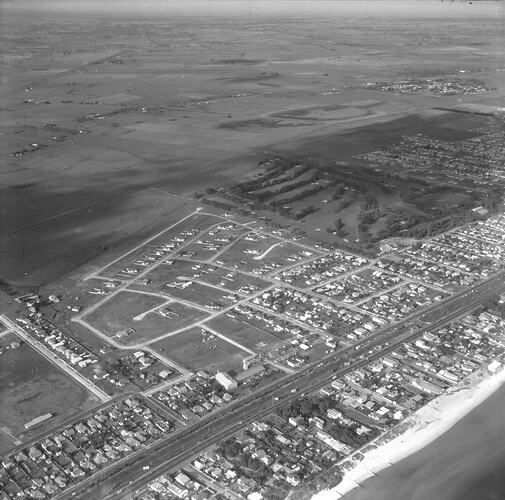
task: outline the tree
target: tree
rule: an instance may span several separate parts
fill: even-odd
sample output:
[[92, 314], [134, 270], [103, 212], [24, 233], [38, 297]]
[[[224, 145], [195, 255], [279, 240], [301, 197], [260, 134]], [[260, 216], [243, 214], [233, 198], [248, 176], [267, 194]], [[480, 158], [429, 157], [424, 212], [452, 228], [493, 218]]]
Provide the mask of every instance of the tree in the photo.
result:
[[334, 408], [335, 406], [335, 402], [332, 398], [326, 397], [325, 398], [321, 398], [318, 405], [318, 409], [321, 414], [325, 414], [328, 409], [330, 408]]
[[306, 417], [308, 416], [312, 416], [313, 409], [313, 405], [312, 401], [308, 398], [303, 398], [300, 402], [299, 411], [301, 415]]
[[223, 449], [224, 455], [228, 457], [236, 457], [242, 450], [239, 443], [237, 441], [233, 440], [228, 440], [224, 442]]

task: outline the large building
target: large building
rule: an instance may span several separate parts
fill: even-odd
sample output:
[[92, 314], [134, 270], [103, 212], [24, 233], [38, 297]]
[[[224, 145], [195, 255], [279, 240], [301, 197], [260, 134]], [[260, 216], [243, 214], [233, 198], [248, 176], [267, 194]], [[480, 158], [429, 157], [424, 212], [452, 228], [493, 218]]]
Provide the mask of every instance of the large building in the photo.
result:
[[233, 390], [237, 388], [237, 381], [227, 373], [225, 372], [217, 372], [215, 376], [216, 381], [220, 384], [228, 391]]

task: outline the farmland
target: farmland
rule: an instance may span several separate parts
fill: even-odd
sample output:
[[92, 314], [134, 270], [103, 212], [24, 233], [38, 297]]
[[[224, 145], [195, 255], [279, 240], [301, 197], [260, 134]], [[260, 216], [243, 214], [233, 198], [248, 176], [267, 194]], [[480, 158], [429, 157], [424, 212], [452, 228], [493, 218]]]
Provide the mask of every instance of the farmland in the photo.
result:
[[[335, 30], [329, 18], [300, 30], [298, 20], [264, 25], [261, 36], [249, 31], [247, 18], [199, 21], [197, 29], [184, 17], [168, 27], [163, 19], [128, 19], [133, 28], [127, 35], [119, 22], [99, 18], [106, 31], [113, 34], [114, 44], [98, 42], [93, 16], [76, 20], [80, 35], [71, 40], [64, 38], [66, 19], [44, 13], [29, 21], [21, 13], [9, 12], [10, 29], [5, 28], [3, 44], [9, 76], [2, 99], [5, 111], [0, 139], [8, 167], [2, 173], [2, 209], [7, 216], [0, 235], [0, 251], [7, 256], [24, 255], [13, 264], [0, 260], [0, 278], [17, 286], [36, 286], [52, 282], [94, 258], [123, 249], [161, 228], [189, 201], [185, 196], [198, 193], [222, 209], [248, 209], [249, 199], [238, 205], [218, 191], [262, 171], [259, 162], [279, 157], [308, 167], [304, 173], [290, 180], [295, 172], [286, 171], [282, 194], [263, 186], [257, 193], [278, 202], [309, 188], [319, 188], [308, 198], [289, 202], [289, 217], [269, 209], [259, 214], [291, 226], [295, 217], [303, 230], [328, 240], [360, 246], [364, 237], [374, 239], [399, 208], [409, 216], [422, 216], [422, 201], [444, 209], [436, 193], [420, 192], [412, 210], [399, 196], [408, 180], [394, 180], [389, 190], [368, 174], [349, 177], [349, 169], [334, 168], [335, 162], [350, 161], [353, 168], [368, 163], [357, 156], [399, 143], [402, 135], [419, 133], [449, 141], [478, 136], [476, 129], [486, 125], [488, 117], [432, 110], [442, 104], [441, 97], [429, 93], [395, 94], [366, 83], [392, 81], [407, 72], [413, 79], [425, 72], [423, 56], [430, 60], [430, 73], [438, 77], [463, 69], [473, 82], [475, 70], [487, 89], [496, 87], [496, 54], [483, 61], [479, 54], [444, 45], [444, 52], [436, 53], [438, 31], [434, 25], [428, 28], [434, 41], [421, 37], [418, 26], [388, 25], [385, 37], [383, 19], [373, 24], [373, 41], [365, 23], [347, 20], [345, 31]], [[462, 109], [488, 109], [500, 100], [500, 90], [478, 95], [445, 95], [442, 105]], [[352, 189], [366, 191], [376, 198], [382, 216], [362, 234], [356, 230], [365, 194]], [[397, 51], [406, 38], [419, 41], [419, 59]], [[12, 33], [23, 37], [24, 56], [13, 47]], [[39, 41], [36, 27], [39, 20], [52, 38]], [[467, 203], [468, 193], [452, 192], [453, 204]], [[287, 190], [288, 186], [309, 181], [332, 167], [327, 177]], [[185, 44], [187, 32], [198, 39], [192, 49]], [[334, 200], [335, 184], [348, 189]], [[488, 23], [471, 27], [489, 34]], [[287, 44], [281, 56], [276, 47], [280, 39]], [[383, 167], [382, 172], [398, 172], [398, 166]], [[362, 46], [379, 48], [380, 58]], [[164, 45], [167, 35], [172, 40], [170, 52]], [[223, 49], [222, 39], [235, 41]], [[221, 36], [212, 34], [215, 21]], [[146, 50], [146, 36], [154, 43]]]

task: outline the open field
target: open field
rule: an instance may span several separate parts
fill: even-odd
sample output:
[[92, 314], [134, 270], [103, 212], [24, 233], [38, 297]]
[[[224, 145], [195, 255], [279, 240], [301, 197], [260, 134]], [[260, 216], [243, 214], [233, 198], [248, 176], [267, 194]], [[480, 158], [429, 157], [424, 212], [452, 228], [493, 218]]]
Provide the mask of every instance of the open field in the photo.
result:
[[[204, 305], [201, 300], [214, 291], [219, 298], [223, 292], [215, 288], [205, 287], [205, 283], [224, 289], [223, 294], [228, 291], [248, 293], [252, 290], [258, 290], [268, 286], [268, 282], [258, 277], [247, 275], [238, 271], [228, 269], [212, 264], [197, 263], [190, 260], [170, 259], [170, 261], [145, 274], [141, 284], [140, 280], [129, 285], [129, 289], [159, 293], [164, 295], [185, 298], [189, 298], [199, 304]], [[187, 297], [187, 288], [179, 287], [189, 280], [201, 282], [208, 292], [201, 299], [197, 296]]]
[[204, 369], [214, 372], [221, 371], [241, 371], [241, 367], [242, 359], [250, 354], [215, 336], [203, 335], [201, 328], [193, 328], [174, 335], [173, 335], [152, 344], [152, 348], [183, 366], [189, 369], [195, 370]]
[[[13, 227], [11, 232], [7, 225], [2, 224], [3, 234], [0, 238], [0, 250], [4, 256], [0, 261], [0, 273], [4, 280], [14, 283], [30, 285], [51, 282], [74, 270], [77, 266], [85, 264], [92, 258], [103, 256], [110, 260], [112, 255], [109, 250], [126, 248], [154, 233], [174, 216], [176, 221], [188, 213], [185, 202], [181, 200], [153, 190], [148, 190], [116, 198], [90, 207], [85, 193], [82, 198], [87, 206], [82, 208], [64, 207], [66, 212], [45, 217], [45, 210], [39, 207], [39, 211], [32, 213], [26, 220], [27, 225], [19, 229]], [[37, 206], [37, 201], [28, 194], [23, 203], [31, 207]], [[10, 224], [14, 224], [15, 218], [6, 217]], [[72, 202], [76, 202], [80, 197], [74, 193]], [[98, 196], [99, 190], [95, 189], [92, 196]], [[51, 200], [60, 199], [55, 193]], [[18, 254], [23, 258], [10, 258]], [[27, 214], [20, 210], [19, 215]], [[2, 198], [2, 204], [8, 202]]]
[[170, 290], [166, 285], [175, 282], [180, 281], [179, 277], [183, 276], [192, 277], [196, 270], [192, 268], [197, 264], [186, 260], [174, 259], [170, 259], [170, 261], [160, 265], [155, 269], [146, 273], [142, 279], [146, 280], [144, 285], [137, 281], [131, 285], [131, 287], [139, 290], [159, 293], [168, 294]]
[[275, 345], [284, 345], [285, 343], [280, 338], [265, 330], [258, 328], [252, 324], [248, 324], [243, 321], [228, 317], [222, 314], [208, 322], [211, 328], [238, 343], [258, 353], [264, 353], [271, 349]]
[[[138, 327], [140, 332], [144, 332], [142, 321], [138, 321], [134, 322], [134, 318], [139, 315], [158, 307], [167, 302], [165, 299], [151, 295], [140, 294], [124, 292], [121, 292], [104, 302], [97, 308], [90, 313], [85, 315], [84, 318], [88, 323], [109, 337], [115, 337], [118, 333], [123, 332], [131, 328]], [[153, 335], [160, 335], [159, 331], [148, 331]]]
[[228, 292], [224, 291], [198, 283], [192, 281], [185, 278], [181, 280], [182, 285], [167, 287], [163, 290], [163, 294], [173, 298], [176, 300], [181, 299], [205, 308], [209, 310], [214, 309], [218, 309], [230, 305], [232, 301]]
[[[0, 450], [2, 454], [15, 445], [14, 440], [6, 441], [4, 431], [18, 439], [25, 440], [46, 429], [56, 426], [71, 415], [76, 414], [90, 408], [98, 402], [87, 390], [75, 382], [66, 374], [58, 369], [27, 344], [21, 343], [20, 347], [6, 349], [0, 356], [0, 398], [2, 402], [0, 406], [0, 425], [3, 432], [0, 432]], [[52, 412], [53, 417], [29, 431], [25, 429], [24, 424], [37, 417]], [[20, 342], [14, 334], [8, 334], [0, 338], [0, 349], [4, 348], [14, 342]]]
[[276, 268], [281, 267], [294, 260], [298, 260], [312, 256], [317, 254], [314, 252], [309, 252], [295, 244], [273, 237], [256, 233], [250, 240], [244, 239], [240, 240], [214, 260], [216, 263], [250, 272], [259, 275], [266, 274]]
[[127, 289], [159, 294], [168, 299], [172, 298], [185, 300], [200, 306], [210, 309], [217, 307], [222, 307], [231, 303], [230, 292], [206, 285], [204, 282], [207, 278], [206, 267], [188, 261], [178, 260], [173, 260], [172, 264], [159, 266], [154, 270], [145, 275], [143, 283], [136, 282], [130, 285]]
[[252, 289], [255, 290], [259, 290], [268, 286], [268, 282], [257, 277], [247, 275], [238, 271], [232, 271], [219, 267], [215, 267], [213, 271], [207, 272], [200, 278], [203, 281], [210, 284], [224, 288], [233, 292], [238, 291], [244, 291]]
[[106, 335], [125, 345], [132, 345], [153, 340], [160, 336], [190, 325], [196, 321], [205, 317], [207, 313], [161, 297], [141, 293], [122, 291], [102, 304], [96, 309], [84, 317], [87, 323]]

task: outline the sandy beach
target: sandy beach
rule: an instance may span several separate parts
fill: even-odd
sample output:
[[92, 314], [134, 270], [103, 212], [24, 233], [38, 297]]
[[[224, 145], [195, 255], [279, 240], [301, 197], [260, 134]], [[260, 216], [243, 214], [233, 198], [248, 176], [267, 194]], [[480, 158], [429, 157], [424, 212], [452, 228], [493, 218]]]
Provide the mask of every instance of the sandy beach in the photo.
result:
[[[383, 497], [376, 496], [370, 492], [360, 495], [362, 483], [370, 479], [374, 481], [377, 474], [400, 462], [414, 454], [436, 440], [452, 428], [462, 419], [494, 394], [505, 382], [505, 368], [495, 374], [486, 373], [472, 376], [463, 382], [421, 409], [405, 421], [411, 426], [406, 432], [387, 443], [365, 454], [365, 458], [357, 464], [355, 468], [345, 474], [343, 481], [334, 489], [321, 492], [313, 497], [313, 500], [334, 500], [338, 499], [353, 500], [373, 498], [378, 500]], [[410, 498], [424, 498], [411, 496]]]

